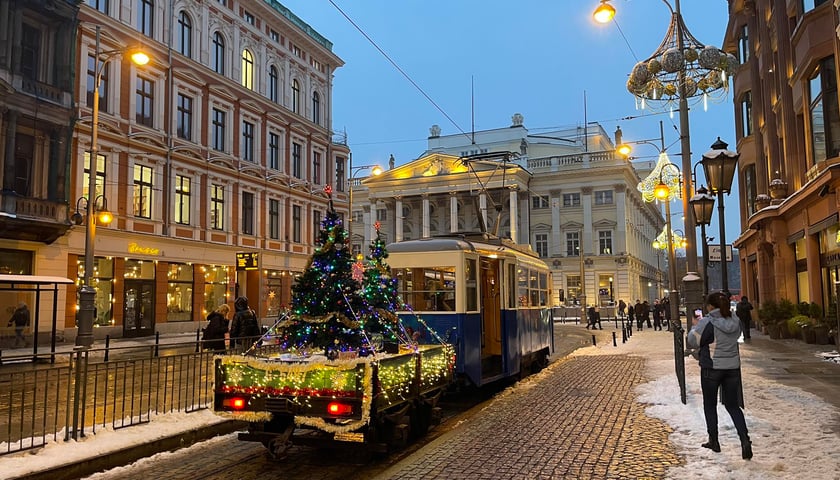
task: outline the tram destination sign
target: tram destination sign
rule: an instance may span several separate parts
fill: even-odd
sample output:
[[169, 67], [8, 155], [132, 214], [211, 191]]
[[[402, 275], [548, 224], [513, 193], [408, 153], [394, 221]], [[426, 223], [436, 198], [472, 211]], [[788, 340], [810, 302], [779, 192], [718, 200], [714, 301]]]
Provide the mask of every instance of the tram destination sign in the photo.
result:
[[256, 270], [259, 268], [258, 259], [258, 252], [236, 252], [236, 270], [239, 271]]

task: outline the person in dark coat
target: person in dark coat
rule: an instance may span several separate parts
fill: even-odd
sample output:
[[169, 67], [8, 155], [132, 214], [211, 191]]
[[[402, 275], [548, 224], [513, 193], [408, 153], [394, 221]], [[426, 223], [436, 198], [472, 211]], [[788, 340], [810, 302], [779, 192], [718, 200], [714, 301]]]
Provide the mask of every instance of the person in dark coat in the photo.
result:
[[630, 328], [632, 327], [632, 324], [635, 318], [635, 308], [632, 304], [628, 306], [627, 324], [628, 323], [627, 327]]
[[249, 346], [260, 337], [261, 333], [259, 323], [255, 313], [249, 306], [247, 297], [239, 296], [234, 303], [235, 313], [232, 322], [230, 333], [231, 339], [235, 340], [238, 345]]
[[658, 299], [654, 303], [652, 315], [653, 315], [653, 326], [654, 330], [662, 330], [662, 324], [663, 314], [662, 305]]
[[672, 317], [671, 310], [670, 301], [668, 297], [664, 297], [661, 303], [663, 311], [664, 321], [665, 319], [666, 327], [667, 331], [671, 331], [671, 321]]
[[740, 321], [744, 339], [746, 340], [751, 338], [750, 332], [751, 326], [751, 312], [753, 307], [746, 296], [742, 296], [740, 301], [736, 304], [736, 314]]
[[600, 314], [599, 309], [594, 305], [589, 307], [588, 312], [588, 323], [586, 328], [589, 329], [591, 325], [593, 330], [596, 329], [596, 323], [598, 329], [602, 329], [601, 325]]
[[651, 308], [649, 303], [646, 299], [642, 304], [643, 310], [643, 320], [645, 321], [647, 328], [652, 328], [651, 317], [650, 318]]
[[623, 299], [620, 299], [618, 303], [618, 315], [623, 318], [625, 315], [625, 311], [627, 307], [627, 305], [624, 301]]
[[222, 352], [226, 350], [225, 336], [229, 333], [229, 323], [227, 316], [230, 311], [230, 307], [223, 303], [207, 316], [208, 324], [204, 329], [203, 341], [204, 348], [208, 350], [213, 350], [218, 352]]
[[14, 326], [15, 334], [15, 347], [22, 345], [26, 347], [29, 346], [24, 336], [24, 330], [30, 323], [30, 313], [28, 307], [25, 303], [20, 303], [18, 307], [14, 310], [13, 314], [8, 323], [8, 326]]
[[644, 321], [646, 314], [645, 308], [645, 304], [638, 300], [634, 308], [635, 318], [638, 330], [642, 332], [644, 325]]

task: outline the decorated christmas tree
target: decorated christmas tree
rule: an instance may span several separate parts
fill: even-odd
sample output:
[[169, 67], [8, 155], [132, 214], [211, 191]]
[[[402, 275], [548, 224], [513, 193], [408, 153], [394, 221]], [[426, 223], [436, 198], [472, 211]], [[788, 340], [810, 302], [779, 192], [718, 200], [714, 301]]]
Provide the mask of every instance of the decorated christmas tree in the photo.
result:
[[365, 305], [364, 316], [364, 329], [372, 341], [380, 338], [385, 342], [396, 343], [403, 333], [398, 319], [394, 312], [398, 310], [401, 304], [397, 292], [397, 283], [390, 273], [390, 268], [385, 261], [388, 256], [386, 245], [381, 235], [379, 222], [375, 222], [376, 235], [369, 247], [369, 252], [362, 279], [362, 290], [361, 294]]
[[366, 342], [366, 336], [362, 329], [361, 313], [364, 308], [364, 303], [359, 295], [361, 285], [352, 275], [353, 258], [348, 243], [348, 235], [333, 205], [331, 189], [328, 185], [325, 190], [329, 198], [329, 207], [321, 226], [318, 245], [305, 270], [292, 288], [292, 303], [290, 319], [277, 327], [281, 328], [284, 347], [315, 353], [323, 352], [333, 359], [340, 351], [359, 350]]

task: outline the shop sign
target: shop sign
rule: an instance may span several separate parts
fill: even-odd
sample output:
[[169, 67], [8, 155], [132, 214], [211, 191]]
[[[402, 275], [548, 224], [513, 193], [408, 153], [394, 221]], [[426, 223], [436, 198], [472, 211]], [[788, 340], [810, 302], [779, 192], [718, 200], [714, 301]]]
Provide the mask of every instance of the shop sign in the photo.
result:
[[128, 252], [132, 254], [137, 254], [153, 256], [160, 256], [160, 248], [141, 246], [134, 242], [128, 243]]
[[256, 270], [259, 268], [258, 261], [258, 252], [236, 252], [236, 270], [239, 271]]

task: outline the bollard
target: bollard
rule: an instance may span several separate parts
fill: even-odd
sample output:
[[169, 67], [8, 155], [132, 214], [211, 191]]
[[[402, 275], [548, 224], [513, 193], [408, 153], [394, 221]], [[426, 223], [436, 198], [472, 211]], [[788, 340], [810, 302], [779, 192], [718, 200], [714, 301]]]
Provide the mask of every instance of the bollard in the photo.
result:
[[158, 357], [159, 355], [159, 348], [160, 332], [156, 330], [155, 335], [154, 356], [154, 357]]
[[626, 328], [622, 328], [622, 341], [623, 345], [627, 341]]
[[201, 329], [197, 327], [196, 333], [195, 352], [195, 353], [199, 353], [200, 349], [200, 344], [201, 340], [200, 339], [200, 335]]
[[104, 362], [109, 362], [110, 335], [106, 335], [105, 340], [105, 345]]
[[617, 340], [616, 333], [614, 330], [612, 333], [613, 341], [614, 348], [615, 347], [617, 347]]
[[613, 328], [618, 329], [618, 321], [619, 321], [618, 317], [614, 317], [615, 327]]
[[593, 346], [597, 346], [596, 337], [593, 333], [592, 338], [592, 342]]

